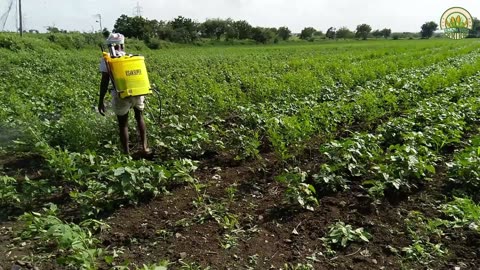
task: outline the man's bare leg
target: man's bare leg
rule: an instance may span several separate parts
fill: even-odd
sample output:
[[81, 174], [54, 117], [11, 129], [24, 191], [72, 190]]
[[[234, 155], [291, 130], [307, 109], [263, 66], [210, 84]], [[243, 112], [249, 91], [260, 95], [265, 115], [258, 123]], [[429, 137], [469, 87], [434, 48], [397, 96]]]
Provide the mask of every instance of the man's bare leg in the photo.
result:
[[147, 154], [149, 150], [148, 149], [147, 139], [146, 132], [146, 125], [144, 120], [143, 113], [142, 111], [137, 109], [138, 108], [134, 108], [136, 123], [137, 121], [137, 126], [140, 137], [141, 144], [142, 150], [144, 154]]
[[125, 154], [129, 155], [129, 142], [128, 123], [128, 111], [125, 115], [121, 116], [116, 115], [118, 116], [117, 117], [119, 129], [120, 140], [122, 145], [122, 149]]

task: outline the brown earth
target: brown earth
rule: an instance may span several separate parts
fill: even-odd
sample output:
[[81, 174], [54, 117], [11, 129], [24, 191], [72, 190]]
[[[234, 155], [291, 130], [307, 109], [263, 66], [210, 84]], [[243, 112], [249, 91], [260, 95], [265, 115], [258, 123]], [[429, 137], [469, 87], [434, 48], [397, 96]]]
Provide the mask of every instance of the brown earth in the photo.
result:
[[[413, 193], [400, 196], [388, 196], [379, 204], [374, 204], [365, 194], [358, 183], [352, 181], [350, 190], [333, 194], [322, 195], [314, 212], [286, 205], [283, 195], [284, 187], [273, 179], [283, 167], [272, 154], [267, 154], [262, 161], [246, 162], [242, 164], [232, 161], [226, 156], [204, 160], [195, 175], [206, 187], [198, 194], [192, 186], [181, 186], [149, 202], [139, 205], [120, 208], [104, 220], [112, 228], [97, 235], [103, 248], [110, 252], [116, 250], [119, 255], [115, 260], [115, 264], [120, 265], [126, 261], [139, 266], [168, 259], [173, 269], [179, 269], [183, 263], [195, 263], [213, 269], [279, 269], [287, 264], [310, 263], [317, 269], [419, 269], [480, 269], [480, 235], [461, 229], [447, 230], [441, 241], [449, 252], [447, 256], [435, 259], [427, 266], [403, 259], [401, 249], [413, 243], [406, 230], [405, 219], [410, 211], [420, 211], [427, 217], [441, 217], [435, 207], [446, 201], [445, 178], [443, 171], [440, 167], [436, 179]], [[20, 222], [3, 217], [0, 221], [0, 255], [0, 264], [5, 270], [22, 263], [25, 270], [37, 266], [41, 269], [65, 269], [55, 264], [55, 251], [49, 257], [35, 249], [34, 243], [15, 240], [14, 232], [19, 228]], [[338, 221], [342, 221], [355, 227], [362, 227], [372, 235], [370, 243], [353, 243], [345, 249], [341, 249], [333, 256], [328, 256], [321, 238], [326, 235], [328, 227]], [[6, 174], [35, 176], [41, 174], [42, 162], [40, 157], [33, 155], [2, 157], [0, 165]], [[214, 217], [223, 217], [229, 213], [236, 215], [239, 223], [228, 231]], [[43, 256], [42, 260], [28, 263], [22, 256], [31, 254]], [[228, 187], [235, 187], [237, 191], [229, 198], [227, 191]], [[112, 266], [102, 263], [100, 269], [108, 269]], [[228, 234], [231, 246], [225, 246]], [[204, 197], [204, 203], [197, 202], [199, 197]]]

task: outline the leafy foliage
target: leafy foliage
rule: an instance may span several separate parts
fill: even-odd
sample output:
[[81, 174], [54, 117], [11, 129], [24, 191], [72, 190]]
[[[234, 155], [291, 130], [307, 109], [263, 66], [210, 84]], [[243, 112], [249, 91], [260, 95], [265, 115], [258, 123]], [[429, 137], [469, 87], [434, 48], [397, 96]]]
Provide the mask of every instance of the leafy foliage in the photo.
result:
[[284, 183], [287, 187], [285, 194], [288, 201], [299, 204], [302, 207], [308, 210], [314, 210], [314, 206], [318, 205], [318, 201], [315, 197], [316, 192], [314, 187], [310, 184], [306, 183], [307, 177], [307, 173], [298, 168], [294, 168], [293, 170], [288, 170], [282, 175], [277, 177], [277, 181]]
[[[46, 247], [53, 243], [57, 249], [62, 254], [58, 262], [63, 265], [75, 267], [79, 269], [97, 269], [97, 261], [103, 252], [103, 250], [95, 247], [99, 240], [92, 236], [92, 232], [88, 229], [75, 224], [69, 224], [62, 222], [56, 215], [57, 207], [52, 204], [48, 208], [44, 208], [44, 214], [35, 212], [27, 213], [19, 218], [26, 224], [19, 236], [25, 239], [39, 237]], [[92, 223], [103, 225], [101, 222], [95, 221]]]
[[362, 25], [358, 25], [356, 29], [355, 36], [358, 38], [363, 38], [361, 39], [366, 40], [368, 36], [372, 29], [368, 24], [360, 24]]
[[325, 245], [329, 248], [331, 247], [336, 248], [344, 248], [348, 246], [352, 242], [369, 242], [372, 236], [362, 228], [358, 228], [354, 229], [351, 225], [346, 224], [343, 222], [339, 221], [329, 227], [327, 234], [322, 239]]
[[448, 168], [449, 168], [448, 172], [450, 181], [457, 184], [463, 190], [470, 194], [476, 194], [480, 185], [480, 140], [477, 136], [471, 146], [456, 154], [453, 162], [447, 163]]
[[[447, 253], [440, 239], [443, 230], [478, 226], [475, 192], [478, 188], [478, 142], [464, 139], [476, 132], [475, 126], [480, 123], [479, 80], [480, 61], [476, 44], [465, 41], [451, 42], [436, 40], [417, 43], [376, 41], [371, 42], [310, 44], [305, 43], [249, 48], [172, 48], [166, 54], [151, 51], [140, 41], [130, 38], [126, 43], [134, 50], [141, 49], [146, 58], [150, 77], [161, 89], [158, 97], [148, 96], [145, 116], [150, 144], [157, 151], [153, 161], [137, 160], [119, 154], [115, 120], [98, 116], [93, 106], [98, 85], [98, 51], [88, 47], [78, 50], [69, 47], [75, 38], [65, 38], [61, 32], [49, 37], [20, 39], [1, 34], [0, 56], [5, 66], [0, 72], [0, 129], [1, 147], [13, 152], [25, 150], [41, 154], [45, 163], [41, 179], [32, 180], [18, 175], [13, 178], [1, 174], [0, 202], [1, 208], [30, 209], [58, 195], [65, 195], [69, 207], [80, 212], [79, 218], [97, 217], [122, 205], [135, 204], [162, 194], [172, 185], [185, 184], [196, 190], [194, 222], [213, 221], [222, 233], [219, 243], [223, 249], [232, 249], [241, 241], [244, 217], [232, 211], [238, 197], [233, 188], [228, 191], [228, 202], [204, 196], [206, 185], [201, 173], [195, 174], [200, 161], [233, 162], [240, 164], [272, 162], [279, 166], [259, 169], [269, 178], [271, 174], [280, 182], [287, 202], [314, 211], [320, 200], [319, 195], [351, 189], [355, 194], [366, 192], [379, 203], [386, 192], [411, 192], [440, 174], [438, 169], [453, 152], [454, 158], [448, 165], [448, 178], [473, 198], [473, 202], [456, 200], [441, 208], [446, 220], [429, 219], [415, 214], [409, 215], [405, 230], [412, 241], [404, 247], [402, 254], [414, 262], [428, 264]], [[89, 226], [63, 222], [54, 214], [29, 215], [25, 237], [39, 237], [56, 247], [66, 260], [61, 262], [79, 268], [84, 262], [95, 261], [101, 255]], [[229, 20], [223, 25], [199, 31], [200, 23], [179, 17], [175, 22], [158, 22], [159, 28], [149, 28], [148, 46], [153, 46], [166, 36], [176, 35], [183, 42], [197, 42], [199, 35], [233, 39], [250, 38], [256, 33], [261, 43], [277, 40], [285, 29], [253, 28], [246, 22]], [[331, 226], [324, 241], [328, 251], [371, 238], [367, 231], [341, 223]], [[309, 269], [306, 264], [284, 266], [296, 269]], [[70, 238], [81, 239], [82, 245], [74, 244]], [[191, 221], [187, 219], [177, 223], [183, 226]], [[132, 131], [131, 143], [138, 143]], [[192, 262], [184, 267], [200, 267]], [[62, 46], [70, 49], [58, 53]], [[159, 265], [146, 265], [145, 270]]]
[[433, 33], [438, 29], [438, 24], [432, 21], [431, 22], [427, 22], [422, 25], [421, 28], [421, 37], [424, 38], [428, 38], [432, 37]]
[[460, 227], [467, 226], [473, 230], [480, 232], [480, 206], [470, 199], [466, 198], [455, 198], [455, 200], [449, 203], [445, 204], [441, 206], [441, 210], [444, 214], [453, 219], [454, 227]]

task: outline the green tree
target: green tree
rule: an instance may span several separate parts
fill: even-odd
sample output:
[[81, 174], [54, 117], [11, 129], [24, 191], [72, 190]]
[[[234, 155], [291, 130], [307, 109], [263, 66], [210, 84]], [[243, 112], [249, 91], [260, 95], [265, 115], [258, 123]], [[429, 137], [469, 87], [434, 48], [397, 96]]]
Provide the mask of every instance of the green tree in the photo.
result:
[[363, 38], [361, 39], [366, 40], [368, 36], [372, 29], [368, 24], [360, 24], [362, 25], [358, 25], [356, 29], [355, 37], [359, 38]]
[[232, 25], [232, 26], [238, 34], [238, 39], [243, 40], [252, 38], [252, 32], [253, 28], [248, 22], [244, 20], [239, 20], [241, 21], [234, 21]]
[[108, 38], [109, 34], [110, 36], [110, 32], [107, 28], [103, 28], [102, 33], [102, 34], [104, 38]]
[[155, 31], [155, 37], [156, 35], [159, 39], [168, 40], [172, 40], [171, 38], [173, 34], [173, 30], [172, 26], [165, 22], [161, 21], [157, 27]]
[[473, 18], [473, 26], [469, 33], [468, 37], [471, 38], [476, 38], [480, 37], [480, 21], [477, 17]]
[[372, 35], [376, 38], [382, 37], [383, 35], [381, 31], [377, 29], [378, 30], [374, 30], [372, 33]]
[[274, 38], [276, 34], [270, 29], [260, 27], [256, 27], [252, 29], [252, 39], [259, 43], [263, 43], [264, 44], [269, 42]]
[[234, 21], [229, 21], [226, 25], [225, 34], [226, 40], [239, 39], [239, 31], [234, 25]]
[[142, 39], [146, 36], [145, 29], [147, 22], [143, 17], [138, 16], [134, 17], [130, 17], [126, 15], [122, 14], [115, 22], [113, 32], [121, 33], [125, 36], [128, 37], [132, 37], [140, 39]]
[[283, 40], [288, 40], [291, 36], [291, 32], [289, 28], [287, 27], [280, 27], [278, 30], [278, 36]]
[[336, 31], [336, 37], [340, 39], [346, 39], [353, 38], [355, 34], [346, 27], [342, 27]]
[[324, 35], [322, 31], [320, 30], [319, 30], [315, 32], [314, 35], [316, 37], [322, 37]]
[[380, 31], [383, 37], [386, 38], [390, 37], [391, 33], [392, 33], [391, 30], [392, 29], [383, 28], [385, 29], [383, 29]]
[[215, 38], [220, 41], [221, 36], [225, 34], [227, 29], [228, 23], [226, 20], [220, 19], [209, 19], [200, 25], [200, 29], [202, 36], [209, 38]]
[[336, 29], [334, 27], [330, 27], [327, 31], [326, 33], [326, 37], [330, 39], [335, 39], [336, 37]]
[[428, 38], [432, 37], [433, 33], [438, 29], [438, 25], [434, 22], [432, 21], [424, 23], [421, 27], [421, 37], [424, 38], [428, 39]]
[[170, 36], [171, 41], [181, 43], [193, 43], [198, 37], [197, 32], [198, 34], [198, 23], [189, 18], [186, 18], [182, 16], [179, 16], [172, 21], [169, 21], [168, 24], [172, 29], [171, 38]]
[[300, 39], [305, 39], [303, 40], [311, 39], [316, 31], [316, 29], [312, 27], [306, 27], [301, 31], [300, 35]]

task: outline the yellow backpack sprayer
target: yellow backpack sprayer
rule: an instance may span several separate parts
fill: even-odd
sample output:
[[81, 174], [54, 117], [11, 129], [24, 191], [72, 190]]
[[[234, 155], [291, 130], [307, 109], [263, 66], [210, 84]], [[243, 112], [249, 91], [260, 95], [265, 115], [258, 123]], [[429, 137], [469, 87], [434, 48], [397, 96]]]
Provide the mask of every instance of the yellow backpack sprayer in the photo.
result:
[[103, 47], [101, 46], [104, 61], [105, 61], [109, 75], [114, 87], [120, 98], [124, 98], [132, 96], [138, 96], [150, 94], [152, 93], [149, 80], [148, 75], [143, 56], [133, 55], [117, 56], [113, 44], [109, 49], [109, 53], [104, 51]]
[[152, 90], [155, 92], [158, 98], [159, 106], [159, 114], [158, 123], [160, 123], [160, 119], [162, 115], [162, 101], [160, 92], [155, 84], [150, 84], [149, 78], [143, 56], [137, 55], [127, 55], [121, 56], [117, 54], [113, 44], [108, 47], [109, 52], [106, 52], [101, 44], [100, 46], [103, 58], [105, 62], [108, 73], [113, 86], [120, 98], [126, 98], [132, 96], [139, 96], [152, 94]]

